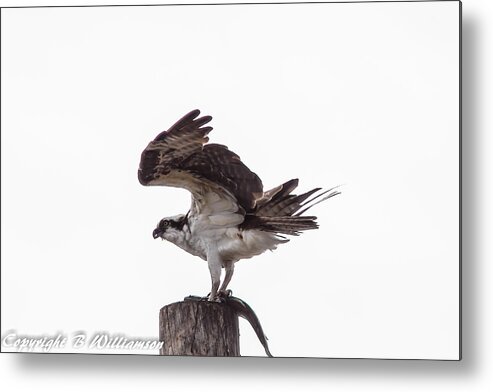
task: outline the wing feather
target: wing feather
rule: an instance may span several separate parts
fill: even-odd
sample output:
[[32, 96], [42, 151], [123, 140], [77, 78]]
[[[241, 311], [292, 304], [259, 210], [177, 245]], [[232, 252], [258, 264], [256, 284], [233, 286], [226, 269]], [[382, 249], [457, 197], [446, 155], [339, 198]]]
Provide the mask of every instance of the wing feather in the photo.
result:
[[216, 144], [205, 144], [209, 141], [207, 136], [213, 127], [203, 125], [210, 123], [212, 116], [199, 117], [200, 111], [195, 109], [178, 120], [169, 130], [160, 133], [149, 144], [142, 153], [138, 174], [139, 181], [143, 185], [157, 185], [187, 188], [196, 200], [200, 199], [206, 191], [212, 190], [217, 193], [236, 200], [245, 213], [253, 210], [257, 195], [263, 194], [263, 187], [260, 178], [243, 163], [238, 155], [229, 150], [227, 146]]

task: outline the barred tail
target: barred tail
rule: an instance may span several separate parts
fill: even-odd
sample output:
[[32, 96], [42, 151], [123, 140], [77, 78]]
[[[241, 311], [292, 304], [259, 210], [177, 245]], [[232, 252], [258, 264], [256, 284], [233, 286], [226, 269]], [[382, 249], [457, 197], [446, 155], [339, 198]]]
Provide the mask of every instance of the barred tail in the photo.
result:
[[253, 227], [260, 230], [274, 233], [298, 236], [302, 231], [306, 230], [317, 229], [318, 227], [315, 216], [305, 216], [303, 217], [293, 216], [287, 217], [253, 217], [250, 223]]
[[264, 231], [290, 235], [298, 235], [305, 230], [317, 229], [318, 225], [316, 221], [316, 216], [301, 216], [309, 209], [319, 203], [340, 194], [336, 187], [320, 192], [322, 188], [317, 188], [300, 195], [290, 194], [298, 186], [298, 179], [293, 179], [276, 188], [264, 193], [263, 197], [257, 201], [257, 207], [254, 213], [247, 215], [241, 227], [244, 229], [251, 229], [255, 228]]

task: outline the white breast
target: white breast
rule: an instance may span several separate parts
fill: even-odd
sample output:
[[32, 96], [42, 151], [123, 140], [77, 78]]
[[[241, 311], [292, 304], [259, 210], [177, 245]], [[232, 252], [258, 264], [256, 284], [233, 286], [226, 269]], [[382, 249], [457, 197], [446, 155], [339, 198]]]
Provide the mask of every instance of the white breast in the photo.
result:
[[223, 263], [249, 258], [261, 254], [267, 250], [275, 250], [278, 244], [288, 242], [271, 233], [255, 230], [240, 231], [238, 227], [244, 220], [244, 215], [238, 212], [238, 206], [234, 200], [209, 190], [195, 199], [187, 225], [184, 229], [184, 235], [182, 243], [174, 242], [183, 249], [206, 260], [207, 249], [217, 248]]
[[261, 254], [267, 250], [275, 250], [278, 244], [288, 242], [279, 238], [274, 234], [257, 230], [252, 230], [240, 231], [236, 226], [224, 228], [208, 228], [200, 230], [203, 226], [200, 221], [195, 221], [191, 220], [189, 228], [185, 228], [182, 236], [170, 240], [185, 251], [206, 260], [207, 250], [212, 243], [217, 247], [222, 260], [226, 263], [231, 261], [235, 262], [242, 259], [246, 259]]

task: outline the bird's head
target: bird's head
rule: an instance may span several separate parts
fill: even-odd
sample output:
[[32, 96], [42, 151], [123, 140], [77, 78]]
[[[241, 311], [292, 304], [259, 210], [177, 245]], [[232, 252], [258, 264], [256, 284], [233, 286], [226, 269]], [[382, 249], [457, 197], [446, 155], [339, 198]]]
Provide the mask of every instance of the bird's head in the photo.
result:
[[183, 227], [187, 219], [186, 215], [176, 215], [178, 216], [168, 217], [161, 219], [156, 228], [153, 232], [153, 239], [160, 238], [165, 239], [173, 242], [176, 237], [181, 235], [183, 231]]

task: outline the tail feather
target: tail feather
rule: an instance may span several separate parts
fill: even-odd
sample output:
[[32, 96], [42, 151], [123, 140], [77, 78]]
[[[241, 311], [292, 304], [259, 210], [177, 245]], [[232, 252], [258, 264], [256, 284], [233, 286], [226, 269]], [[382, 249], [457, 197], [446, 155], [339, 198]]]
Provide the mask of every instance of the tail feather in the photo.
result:
[[[299, 216], [314, 206], [328, 199], [338, 195], [342, 192], [333, 190], [337, 188], [338, 187], [334, 187], [330, 189], [321, 193], [305, 203], [301, 206], [303, 207], [306, 205], [308, 206], [301, 211], [296, 213], [295, 216]], [[330, 193], [329, 194], [316, 202], [309, 205], [309, 203], [328, 193]]]
[[298, 179], [293, 179], [285, 183], [264, 193], [262, 198], [257, 201], [257, 212], [264, 210], [265, 213], [269, 208], [276, 204], [282, 199], [289, 195], [298, 185]]
[[294, 235], [294, 236], [298, 235], [305, 230], [317, 229], [318, 227], [315, 216], [299, 217], [292, 216], [288, 217], [252, 217], [250, 223], [253, 227], [264, 231], [282, 234]]
[[298, 179], [293, 179], [269, 191], [265, 192], [262, 198], [257, 201], [257, 206], [256, 211], [252, 214], [247, 214], [244, 221], [241, 226], [244, 229], [254, 229], [281, 234], [294, 235], [298, 235], [305, 230], [317, 229], [318, 225], [316, 221], [316, 216], [302, 216], [302, 214], [312, 207], [319, 203], [339, 194], [335, 187], [317, 194], [322, 188], [315, 188], [307, 192], [300, 195], [290, 194], [298, 186]]
[[267, 204], [262, 208], [257, 211], [257, 215], [266, 216], [291, 216], [302, 207], [302, 203], [314, 193], [320, 190], [320, 188], [316, 188], [312, 190], [301, 195], [287, 195], [277, 200], [274, 200]]

